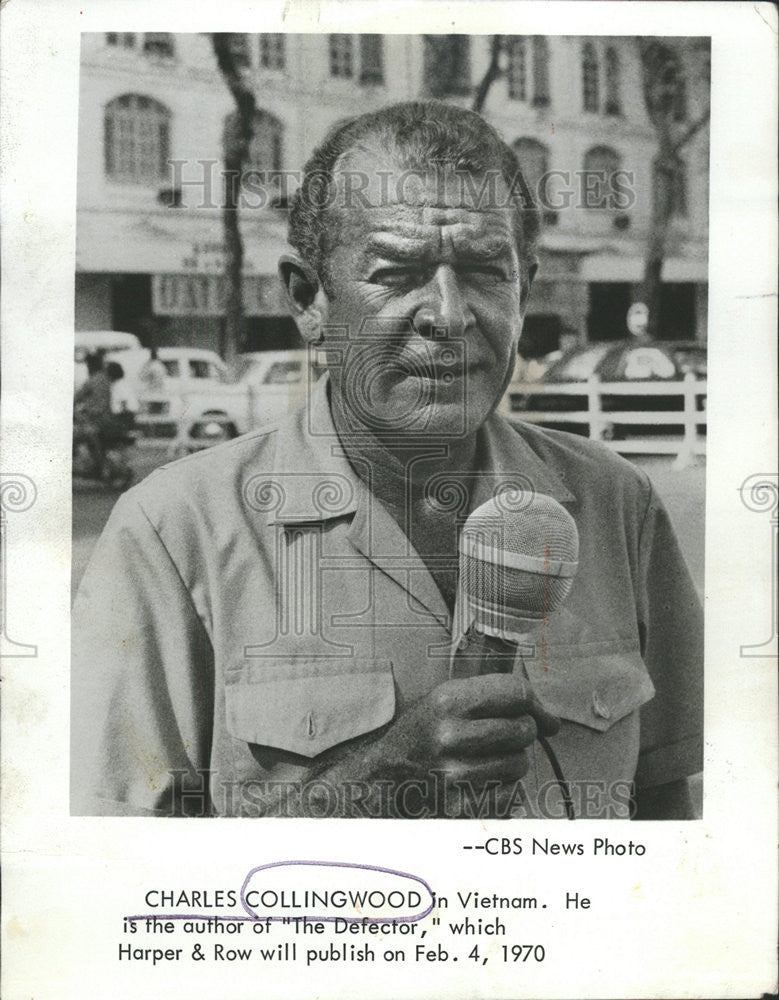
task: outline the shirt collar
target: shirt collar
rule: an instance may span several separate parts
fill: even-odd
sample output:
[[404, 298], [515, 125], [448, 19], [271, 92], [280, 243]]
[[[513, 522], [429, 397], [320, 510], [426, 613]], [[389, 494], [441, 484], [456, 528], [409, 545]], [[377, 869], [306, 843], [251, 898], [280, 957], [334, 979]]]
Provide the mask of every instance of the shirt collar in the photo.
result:
[[478, 497], [479, 503], [489, 499], [501, 487], [508, 489], [516, 485], [520, 488], [549, 496], [561, 503], [576, 503], [576, 498], [558, 473], [535, 452], [526, 438], [527, 426], [520, 423], [512, 423], [496, 413], [491, 416], [482, 429], [483, 459], [479, 462], [481, 469], [490, 470], [484, 485], [490, 489]]
[[325, 376], [310, 388], [308, 403], [280, 423], [277, 437], [274, 472], [262, 476], [253, 492], [265, 500], [269, 524], [290, 524], [326, 521], [352, 514], [357, 510], [360, 497], [365, 487], [348, 462], [334, 426], [328, 399], [328, 380]]
[[[268, 524], [321, 522], [355, 514], [367, 488], [350, 465], [335, 429], [329, 403], [328, 378], [324, 377], [312, 387], [308, 403], [281, 423], [278, 432], [274, 473], [264, 476], [253, 492], [267, 498]], [[524, 437], [522, 425], [510, 423], [496, 413], [485, 423], [480, 435], [480, 473], [475, 506], [493, 496], [497, 490], [517, 488], [547, 495], [563, 503], [576, 502], [576, 498], [556, 471], [543, 461]]]

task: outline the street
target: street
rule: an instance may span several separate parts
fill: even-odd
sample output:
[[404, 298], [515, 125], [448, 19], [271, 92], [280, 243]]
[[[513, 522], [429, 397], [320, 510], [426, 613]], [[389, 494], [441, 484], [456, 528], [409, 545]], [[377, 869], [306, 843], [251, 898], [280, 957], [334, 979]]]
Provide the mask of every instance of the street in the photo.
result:
[[[73, 595], [83, 575], [93, 548], [120, 494], [119, 490], [111, 490], [101, 484], [78, 479], [74, 482], [73, 499], [72, 544], [72, 564], [71, 579]], [[135, 483], [139, 482], [167, 460], [167, 449], [156, 444], [139, 443], [131, 451], [129, 458], [135, 473]]]

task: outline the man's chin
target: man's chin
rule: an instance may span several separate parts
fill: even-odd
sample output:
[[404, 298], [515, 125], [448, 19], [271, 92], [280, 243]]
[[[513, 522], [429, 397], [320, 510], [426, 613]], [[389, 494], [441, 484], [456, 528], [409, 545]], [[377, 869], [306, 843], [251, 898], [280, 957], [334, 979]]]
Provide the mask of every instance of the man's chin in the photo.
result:
[[378, 437], [415, 440], [438, 439], [463, 439], [476, 432], [490, 414], [491, 410], [476, 410], [467, 400], [448, 403], [439, 402], [418, 407], [412, 412], [390, 406], [364, 415], [366, 419], [361, 420], [362, 426]]

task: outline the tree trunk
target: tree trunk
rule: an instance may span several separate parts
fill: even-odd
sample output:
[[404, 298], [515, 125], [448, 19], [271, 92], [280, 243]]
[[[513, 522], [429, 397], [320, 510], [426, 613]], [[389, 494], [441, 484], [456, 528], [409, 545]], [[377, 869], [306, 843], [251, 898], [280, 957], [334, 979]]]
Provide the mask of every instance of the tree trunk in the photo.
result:
[[710, 111], [709, 106], [691, 125], [678, 122], [676, 115], [676, 103], [678, 87], [683, 86], [683, 69], [674, 50], [657, 39], [639, 38], [638, 45], [642, 66], [642, 87], [647, 112], [657, 137], [657, 153], [654, 161], [651, 223], [645, 254], [643, 278], [639, 291], [639, 297], [648, 307], [647, 335], [656, 337], [660, 329], [660, 314], [663, 264], [668, 250], [668, 236], [672, 219], [678, 207], [676, 200], [679, 196], [680, 170], [681, 166], [679, 152], [709, 121]]
[[674, 192], [676, 164], [661, 135], [660, 149], [654, 163], [653, 179], [654, 183], [651, 222], [645, 257], [643, 278], [640, 288], [640, 300], [644, 302], [648, 308], [647, 335], [655, 339], [660, 328], [660, 316], [662, 289], [662, 272], [667, 250], [668, 234], [674, 206]]
[[242, 271], [244, 254], [240, 225], [241, 174], [248, 159], [253, 132], [256, 102], [251, 77], [243, 71], [236, 57], [235, 35], [227, 33], [212, 34], [212, 44], [220, 71], [235, 101], [236, 110], [226, 121], [223, 136], [223, 238], [225, 254], [224, 280], [226, 285], [222, 356], [229, 364], [233, 363], [241, 348], [244, 335], [243, 279]]
[[223, 156], [224, 160], [222, 220], [223, 224], [225, 297], [224, 301], [223, 358], [230, 366], [234, 363], [242, 345], [244, 330], [243, 285], [243, 269], [244, 250], [240, 228], [239, 201], [240, 195], [240, 178], [244, 160], [240, 142], [228, 136], [228, 132], [235, 130], [231, 119], [225, 129]]

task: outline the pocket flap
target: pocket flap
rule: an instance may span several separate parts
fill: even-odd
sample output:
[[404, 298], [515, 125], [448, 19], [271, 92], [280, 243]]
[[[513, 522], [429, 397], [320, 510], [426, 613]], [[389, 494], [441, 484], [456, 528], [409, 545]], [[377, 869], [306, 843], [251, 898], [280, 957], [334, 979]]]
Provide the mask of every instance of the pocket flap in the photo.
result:
[[249, 681], [243, 676], [228, 682], [226, 689], [227, 730], [235, 737], [249, 743], [278, 748], [307, 757], [313, 757], [336, 745], [381, 727], [393, 718], [395, 711], [395, 694], [391, 660], [370, 660], [355, 664], [354, 660], [296, 661], [282, 669], [273, 669]]
[[547, 667], [534, 658], [523, 660], [534, 689], [545, 708], [556, 715], [600, 731], [606, 731], [614, 724], [654, 697], [655, 689], [638, 650], [594, 653], [587, 655], [554, 652], [550, 649]]

